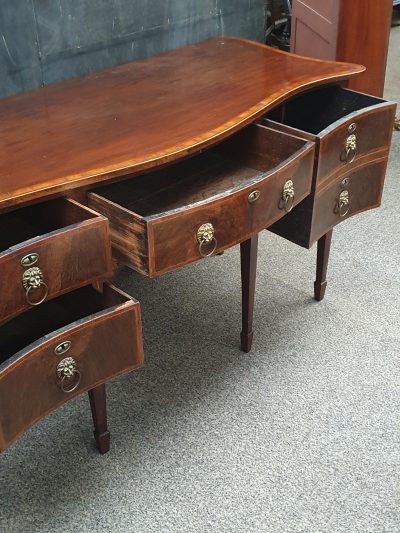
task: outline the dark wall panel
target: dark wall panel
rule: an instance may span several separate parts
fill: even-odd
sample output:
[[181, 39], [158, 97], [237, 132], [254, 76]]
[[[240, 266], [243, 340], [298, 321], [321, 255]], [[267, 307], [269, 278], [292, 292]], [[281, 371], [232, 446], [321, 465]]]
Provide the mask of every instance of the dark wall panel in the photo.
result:
[[263, 37], [265, 0], [0, 0], [0, 97], [31, 89], [47, 83], [85, 74], [109, 66], [149, 56], [163, 51], [199, 41], [215, 35], [228, 34], [261, 41]]
[[0, 0], [0, 96], [31, 89], [41, 85], [42, 77], [39, 58], [35, 18], [32, 2], [27, 0], [18, 1], [12, 0]]

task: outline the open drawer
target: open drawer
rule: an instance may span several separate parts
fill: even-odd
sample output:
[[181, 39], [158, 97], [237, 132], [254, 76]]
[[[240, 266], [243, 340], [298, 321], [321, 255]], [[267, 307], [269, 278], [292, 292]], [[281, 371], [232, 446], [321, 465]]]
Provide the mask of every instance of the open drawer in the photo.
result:
[[387, 156], [390, 145], [396, 105], [381, 99], [337, 86], [331, 86], [311, 91], [304, 95], [295, 98], [270, 112], [262, 123], [279, 130], [288, 132], [316, 142], [316, 147], [318, 159], [315, 178], [317, 188], [328, 180], [332, 180], [355, 167], [383, 155]]
[[104, 290], [101, 294], [91, 287], [81, 288], [30, 310], [0, 327], [0, 451], [4, 450], [24, 431], [47, 414], [73, 397], [91, 389], [119, 375], [132, 370], [142, 365], [143, 359], [140, 307], [138, 303], [112, 286], [104, 285]]
[[108, 222], [106, 218], [79, 204], [75, 201], [61, 198], [0, 215], [0, 275], [1, 279], [0, 324], [31, 307], [84, 285], [110, 277], [112, 273], [112, 264]]
[[108, 218], [113, 249], [117, 259], [144, 274], [153, 277], [221, 251], [242, 241], [276, 221], [310, 193], [314, 155], [314, 143], [258, 125], [253, 124], [211, 150], [159, 171], [135, 177], [125, 181], [99, 188], [89, 193], [87, 204]]
[[285, 217], [275, 223], [267, 229], [301, 246], [309, 248], [321, 237], [339, 223], [361, 212], [375, 208], [380, 205], [387, 164], [387, 158], [382, 156], [375, 160], [352, 169], [346, 174], [330, 182], [313, 193], [297, 206]]

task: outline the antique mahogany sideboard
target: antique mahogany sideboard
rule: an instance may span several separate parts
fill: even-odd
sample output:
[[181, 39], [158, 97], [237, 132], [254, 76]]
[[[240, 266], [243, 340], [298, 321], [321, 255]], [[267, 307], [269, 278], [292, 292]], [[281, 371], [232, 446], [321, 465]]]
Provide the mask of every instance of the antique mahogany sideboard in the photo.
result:
[[243, 312], [242, 347], [247, 352], [251, 345], [258, 231], [267, 228], [306, 247], [319, 242], [316, 299], [323, 298], [331, 227], [350, 216], [380, 204], [395, 105], [345, 89], [344, 82], [364, 70], [361, 66], [302, 58], [239, 39], [222, 37], [100, 72], [81, 79], [70, 80], [0, 101], [0, 276], [0, 452], [6, 449], [17, 437], [45, 415], [78, 394], [89, 392], [97, 445], [102, 454], [110, 448], [106, 417], [105, 382], [143, 365], [140, 304], [108, 283], [113, 274], [112, 252], [115, 260], [153, 278], [241, 243]]

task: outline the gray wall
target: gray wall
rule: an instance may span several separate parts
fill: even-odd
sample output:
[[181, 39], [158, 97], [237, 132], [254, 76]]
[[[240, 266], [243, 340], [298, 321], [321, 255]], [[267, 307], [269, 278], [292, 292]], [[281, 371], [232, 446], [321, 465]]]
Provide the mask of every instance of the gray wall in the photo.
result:
[[265, 0], [0, 0], [0, 97], [27, 90], [56, 81], [85, 74], [95, 70], [152, 55], [166, 50], [202, 40], [214, 35], [225, 34], [240, 36], [255, 40], [263, 40]]

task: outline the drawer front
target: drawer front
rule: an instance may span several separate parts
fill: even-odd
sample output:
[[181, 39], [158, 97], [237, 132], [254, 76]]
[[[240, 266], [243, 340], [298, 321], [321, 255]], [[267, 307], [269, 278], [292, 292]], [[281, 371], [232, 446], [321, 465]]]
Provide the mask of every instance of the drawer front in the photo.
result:
[[[155, 276], [221, 251], [247, 239], [253, 234], [260, 231], [285, 215], [288, 210], [310, 194], [314, 156], [314, 146], [310, 145], [305, 150], [297, 154], [287, 163], [270, 175], [237, 192], [204, 205], [149, 222], [148, 230], [149, 254], [150, 261], [149, 270], [151, 275]], [[210, 240], [201, 244], [202, 239], [201, 232], [205, 228], [205, 240]]]
[[360, 212], [377, 207], [380, 205], [387, 162], [387, 158], [382, 158], [370, 164], [362, 166], [340, 178], [320, 192], [317, 192], [314, 202], [310, 245], [318, 239], [337, 224]]
[[112, 276], [112, 264], [108, 222], [105, 218], [72, 201], [63, 200], [64, 206], [68, 211], [68, 204], [76, 211], [82, 210], [82, 220], [14, 246], [0, 254], [0, 278], [7, 281], [1, 288], [0, 313], [0, 324], [35, 305], [87, 284]]
[[[140, 309], [140, 305], [127, 297], [126, 303], [116, 305], [96, 315], [88, 317], [43, 338], [18, 354], [10, 364], [0, 367], [0, 451], [4, 450], [23, 432], [47, 414], [70, 399], [121, 374], [128, 372], [143, 365], [143, 357]], [[105, 291], [114, 291], [113, 287], [105, 286]], [[69, 368], [72, 377], [64, 376]]]
[[395, 109], [394, 105], [383, 103], [371, 107], [363, 111], [359, 111], [351, 114], [344, 121], [337, 122], [320, 134], [319, 153], [316, 178], [317, 187], [321, 186], [326, 180], [348, 172], [354, 167], [367, 161], [373, 153], [379, 150], [385, 152], [389, 150], [392, 134]]

